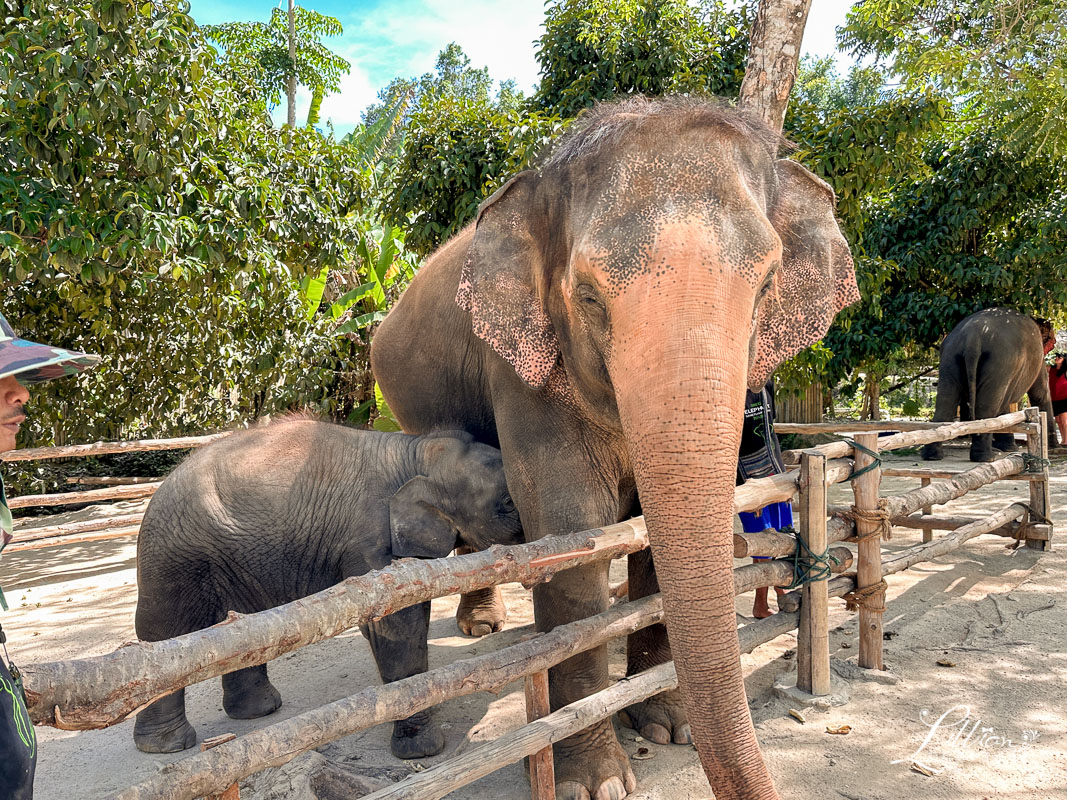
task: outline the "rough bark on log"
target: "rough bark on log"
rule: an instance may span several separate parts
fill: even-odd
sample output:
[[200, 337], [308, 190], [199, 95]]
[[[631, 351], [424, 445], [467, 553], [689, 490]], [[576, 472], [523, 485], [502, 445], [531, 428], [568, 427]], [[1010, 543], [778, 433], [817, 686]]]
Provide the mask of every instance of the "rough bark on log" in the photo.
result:
[[[854, 420], [817, 423], [805, 423], [775, 422], [775, 432], [783, 434], [808, 434], [861, 432], [906, 431], [919, 431], [932, 430], [946, 426], [946, 422], [933, 422], [909, 420]], [[1000, 432], [1025, 433], [1031, 431], [1031, 423], [1021, 423], [999, 429]]]
[[24, 665], [25, 687], [32, 720], [66, 729], [89, 729], [111, 726], [154, 699], [188, 685], [247, 666], [264, 663], [290, 651], [431, 598], [468, 592], [505, 582], [533, 583], [548, 580], [561, 569], [636, 552], [648, 546], [642, 518], [587, 532], [545, 538], [533, 543], [511, 547], [498, 546], [476, 553], [431, 561], [403, 560], [387, 568], [349, 579], [331, 588], [274, 609], [247, 615], [232, 614], [221, 624], [165, 641], [130, 643], [106, 655], [68, 661]]
[[949, 480], [898, 495], [886, 498], [886, 508], [891, 519], [911, 514], [928, 505], [940, 505], [946, 503], [980, 487], [1023, 471], [1024, 461], [1020, 455], [1014, 455], [987, 463], [960, 473]]
[[15, 527], [13, 544], [73, 534], [139, 525], [143, 517], [143, 513], [139, 513], [105, 518], [68, 522], [56, 525], [29, 527]]
[[[882, 475], [892, 477], [907, 477], [933, 479], [950, 479], [960, 474], [965, 470], [955, 470], [916, 468], [882, 467]], [[1006, 476], [1004, 480], [1041, 481], [1041, 475], [1027, 473], [1016, 475]]]
[[43, 549], [51, 547], [109, 540], [138, 535], [140, 528], [140, 524], [132, 526], [105, 529], [101, 531], [51, 537], [32, 541], [14, 542], [4, 549], [6, 553]]
[[[783, 502], [791, 500], [798, 490], [799, 471], [792, 470], [766, 478], [752, 479], [735, 488], [734, 509], [735, 513], [742, 511], [755, 511], [773, 502]], [[829, 485], [847, 480], [852, 471], [851, 460], [843, 458], [828, 461], [826, 467], [826, 478]]]
[[789, 96], [797, 75], [800, 48], [811, 0], [761, 0], [750, 35], [750, 44], [744, 79], [739, 94], [739, 107], [755, 114], [777, 133], [782, 131]]
[[[752, 557], [756, 556], [777, 558], [791, 556], [796, 549], [796, 539], [790, 535], [773, 532], [733, 534], [734, 558]], [[855, 525], [851, 520], [835, 515], [827, 521], [827, 540], [829, 544], [848, 540], [855, 535]]]
[[968, 524], [932, 542], [920, 544], [883, 559], [883, 574], [892, 574], [903, 570], [917, 563], [929, 560], [952, 551], [970, 539], [983, 534], [988, 533], [1024, 516], [1027, 512], [1026, 505], [1014, 503], [988, 517]]
[[[910, 431], [878, 438], [877, 450], [885, 451], [950, 440], [974, 433], [988, 433], [997, 432], [1026, 423], [1026, 411], [1021, 411], [982, 420], [942, 424], [935, 429]], [[815, 446], [811, 448], [822, 452], [829, 458], [847, 458], [852, 452], [852, 446], [844, 440]], [[796, 451], [786, 451], [791, 454]]]
[[85, 503], [91, 503], [103, 500], [124, 500], [141, 498], [153, 495], [163, 481], [158, 481], [151, 483], [138, 485], [109, 487], [104, 489], [90, 490], [60, 493], [18, 496], [8, 499], [8, 506], [12, 509], [35, 506], [49, 506]]
[[98, 442], [85, 444], [53, 447], [27, 448], [0, 452], [0, 461], [10, 462], [101, 455], [108, 454], [196, 448], [221, 438], [232, 435], [233, 431], [209, 435], [168, 439], [155, 439], [118, 442]]
[[[264, 768], [281, 765], [303, 752], [381, 723], [404, 718], [441, 702], [482, 691], [495, 691], [529, 674], [539, 672], [574, 655], [663, 620], [662, 603], [658, 594], [612, 608], [601, 614], [561, 626], [498, 651], [454, 662], [444, 667], [381, 686], [370, 687], [348, 697], [269, 726], [201, 754], [172, 763], [153, 776], [121, 793], [117, 800], [174, 800], [205, 795]], [[533, 627], [511, 631], [516, 637]]]
[[155, 482], [159, 478], [149, 477], [85, 476], [66, 477], [66, 483], [77, 485], [100, 485], [104, 486], [121, 485], [136, 485]]
[[[892, 521], [893, 526], [920, 529], [926, 527], [938, 530], [953, 530], [982, 520], [984, 518], [970, 517], [961, 517], [923, 516], [916, 515], [897, 518]], [[1013, 521], [1003, 527], [987, 532], [991, 534], [1016, 539], [1024, 539], [1047, 540], [1051, 533], [1051, 529], [1047, 524], [1018, 522]]]

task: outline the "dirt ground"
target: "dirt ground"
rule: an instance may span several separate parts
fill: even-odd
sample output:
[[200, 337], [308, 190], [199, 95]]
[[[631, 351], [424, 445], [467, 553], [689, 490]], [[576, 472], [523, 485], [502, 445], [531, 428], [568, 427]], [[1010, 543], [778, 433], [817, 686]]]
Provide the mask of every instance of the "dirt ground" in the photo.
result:
[[[885, 650], [891, 677], [879, 682], [851, 679], [849, 704], [826, 711], [807, 711], [805, 724], [788, 715], [793, 705], [773, 694], [773, 681], [791, 666], [795, 636], [785, 635], [743, 657], [750, 704], [763, 751], [784, 800], [807, 798], [963, 800], [1067, 798], [1067, 568], [1064, 545], [1049, 553], [1009, 548], [1010, 540], [984, 536], [959, 551], [890, 577]], [[131, 539], [7, 554], [0, 563], [0, 581], [13, 609], [2, 617], [12, 659], [21, 664], [106, 653], [134, 636], [135, 547]], [[349, 694], [378, 679], [368, 649], [355, 631], [277, 659], [269, 670], [284, 697], [283, 709], [267, 719], [246, 722], [228, 719], [223, 712], [218, 679], [191, 687], [187, 693], [190, 718], [202, 739], [231, 731], [239, 735]], [[107, 730], [74, 733], [39, 727], [40, 752], [36, 786], [38, 800], [97, 800], [155, 773], [160, 765], [184, 756], [143, 755], [132, 746], [132, 720]], [[692, 747], [636, 742], [634, 732], [618, 726], [623, 745], [631, 754], [646, 746], [651, 757], [632, 761], [639, 784], [634, 800], [694, 800], [712, 797]], [[497, 695], [483, 693], [446, 703], [439, 710], [449, 742], [443, 755], [422, 762], [427, 766], [520, 725], [523, 718], [522, 684], [515, 683]], [[514, 628], [532, 621], [531, 596], [518, 585], [505, 587], [510, 614], [507, 630], [481, 640], [461, 636], [454, 622], [455, 598], [433, 601], [431, 668], [514, 642]], [[388, 754], [388, 724], [323, 747], [324, 758], [367, 775], [398, 777], [412, 768]], [[522, 765], [517, 763], [448, 796], [465, 800], [508, 800], [530, 796]], [[1006, 480], [943, 507], [958, 514], [990, 513], [1014, 499], [1027, 500], [1026, 482]], [[856, 618], [831, 599], [831, 648], [834, 659], [856, 661]], [[272, 770], [243, 785], [242, 798], [304, 798], [285, 774]], [[1067, 459], [1055, 459], [1052, 474], [1053, 519], [1059, 531], [1067, 531]], [[921, 532], [896, 528], [887, 551], [919, 542]], [[883, 495], [915, 488], [917, 480], [883, 479]], [[965, 446], [948, 447], [946, 465], [967, 466]], [[622, 675], [624, 661], [621, 641], [612, 650], [612, 673]], [[831, 490], [830, 502], [845, 502], [849, 489], [838, 485]], [[613, 582], [621, 581], [626, 567], [620, 559], [612, 567]], [[739, 597], [737, 612], [750, 614], [752, 597]], [[828, 735], [827, 726], [850, 725], [848, 735]], [[899, 464], [920, 464], [917, 454], [893, 458]], [[924, 775], [909, 766], [914, 759], [936, 774]]]

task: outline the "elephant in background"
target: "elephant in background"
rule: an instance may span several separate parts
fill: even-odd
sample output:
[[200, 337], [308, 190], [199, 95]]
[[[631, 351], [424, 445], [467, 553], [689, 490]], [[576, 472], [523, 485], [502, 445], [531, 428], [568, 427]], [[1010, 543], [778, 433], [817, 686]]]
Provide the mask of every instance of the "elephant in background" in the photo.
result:
[[[778, 798], [755, 737], [742, 680], [734, 608], [732, 541], [733, 492], [746, 387], [760, 389], [775, 366], [822, 336], [839, 309], [858, 299], [852, 258], [834, 217], [835, 198], [829, 186], [795, 162], [777, 159], [780, 137], [758, 121], [699, 98], [633, 98], [588, 109], [537, 167], [514, 177], [480, 207], [475, 224], [446, 244], [424, 265], [373, 337], [371, 363], [386, 399], [407, 432], [455, 426], [502, 450], [507, 481], [529, 539], [604, 526], [632, 516], [640, 493], [652, 549], [629, 557], [630, 598], [663, 591], [667, 622], [628, 637], [627, 672], [632, 674], [675, 658], [682, 692], [667, 692], [626, 709], [627, 721], [656, 742], [694, 742], [718, 800]], [[617, 800], [635, 789], [634, 777], [609, 719], [554, 745], [559, 800]], [[535, 622], [542, 631], [607, 609], [607, 562], [564, 571], [534, 589]], [[598, 646], [550, 670], [550, 696], [554, 710], [608, 686], [607, 648]]]
[[[304, 417], [293, 417], [232, 435], [191, 455], [164, 481], [146, 511], [137, 543], [138, 595], [135, 624], [138, 637], [148, 642], [170, 638], [222, 622], [230, 610], [250, 614], [290, 602], [405, 557], [442, 558], [460, 544], [476, 549], [523, 541], [519, 518], [507, 489], [499, 451], [458, 430], [417, 436], [352, 429]], [[430, 603], [426, 601], [362, 626], [384, 683], [427, 671]], [[185, 716], [184, 689], [151, 703], [137, 715], [134, 731], [135, 746], [145, 752], [175, 752], [194, 746], [197, 734]], [[268, 679], [266, 663], [222, 675], [224, 709], [232, 718], [253, 719], [272, 713], [281, 706], [281, 696]], [[417, 758], [437, 754], [446, 740], [429, 709], [394, 723], [390, 750], [399, 758]]]
[[[958, 407], [960, 420], [983, 419], [1003, 414], [1026, 393], [1031, 403], [1047, 413], [1049, 444], [1056, 445], [1057, 436], [1044, 359], [1044, 343], [1041, 329], [1033, 318], [1008, 309], [994, 308], [977, 312], [965, 318], [948, 334], [941, 346], [934, 422], [947, 422], [955, 420]], [[994, 461], [994, 447], [1006, 451], [1015, 450], [1014, 435], [1009, 433], [972, 435], [970, 458], [972, 462]], [[939, 460], [944, 457], [941, 442], [925, 445], [921, 457], [926, 460]]]

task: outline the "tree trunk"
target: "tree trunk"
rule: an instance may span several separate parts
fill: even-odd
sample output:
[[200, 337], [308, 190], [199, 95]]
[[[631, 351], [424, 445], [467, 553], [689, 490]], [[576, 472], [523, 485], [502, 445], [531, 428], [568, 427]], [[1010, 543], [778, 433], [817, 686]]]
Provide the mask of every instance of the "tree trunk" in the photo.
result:
[[296, 90], [297, 86], [296, 65], [295, 5], [294, 0], [288, 0], [288, 41], [290, 68], [287, 91], [287, 101], [288, 105], [287, 122], [290, 127], [295, 127], [296, 121]]
[[789, 95], [796, 79], [801, 43], [811, 0], [761, 0], [750, 38], [750, 46], [745, 76], [740, 90], [739, 105], [757, 115], [772, 128], [780, 132], [783, 127]]

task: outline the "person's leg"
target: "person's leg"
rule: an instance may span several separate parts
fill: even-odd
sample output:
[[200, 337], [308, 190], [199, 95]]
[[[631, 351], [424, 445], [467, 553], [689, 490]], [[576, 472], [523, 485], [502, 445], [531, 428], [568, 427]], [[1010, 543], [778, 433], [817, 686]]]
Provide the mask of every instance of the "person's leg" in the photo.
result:
[[1062, 446], [1067, 446], [1067, 411], [1057, 414], [1055, 418], [1060, 434], [1060, 442]]

